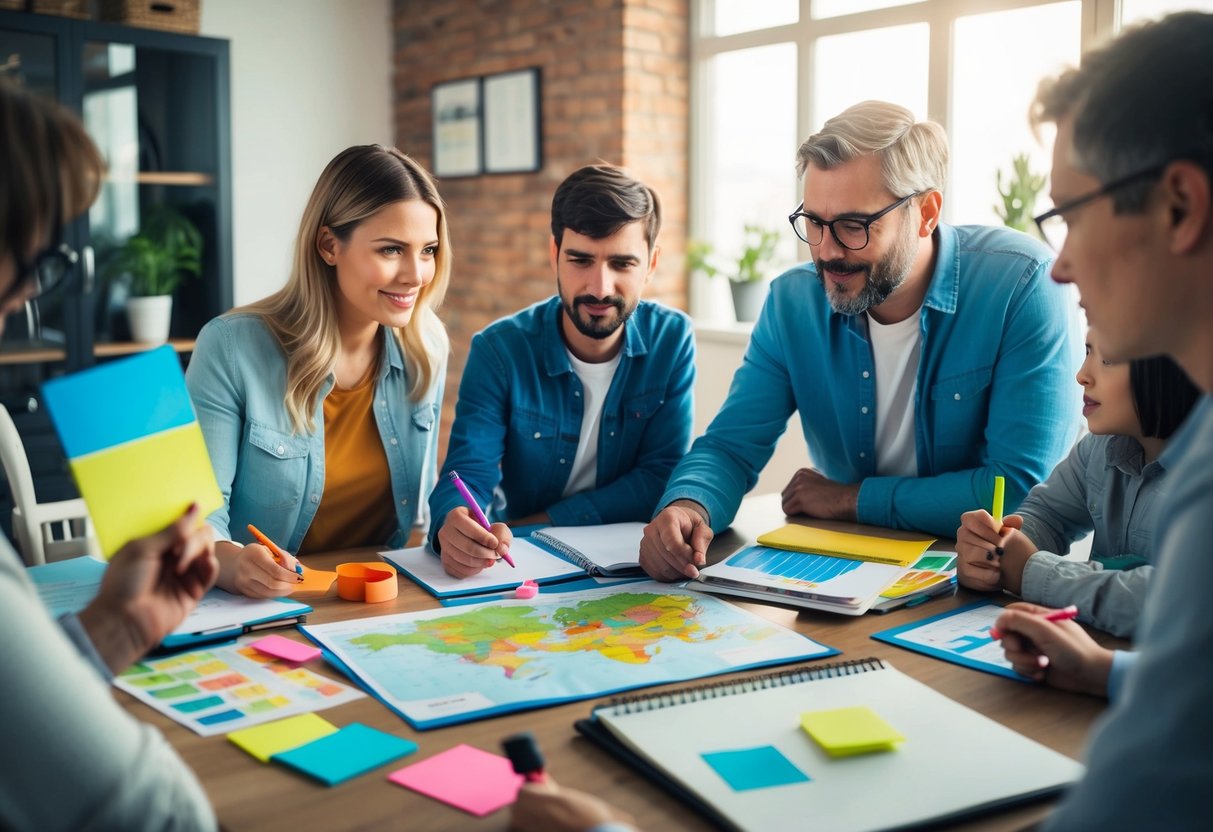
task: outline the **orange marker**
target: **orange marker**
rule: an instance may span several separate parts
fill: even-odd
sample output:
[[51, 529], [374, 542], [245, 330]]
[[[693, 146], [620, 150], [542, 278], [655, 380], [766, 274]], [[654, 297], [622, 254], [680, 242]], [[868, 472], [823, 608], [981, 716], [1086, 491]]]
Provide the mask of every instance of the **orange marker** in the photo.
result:
[[[285, 563], [286, 553], [284, 552], [263, 533], [252, 524], [248, 524], [247, 528], [257, 541], [268, 549], [271, 553], [276, 561], [285, 568]], [[303, 582], [303, 570], [300, 563], [296, 560], [295, 571], [299, 582]]]

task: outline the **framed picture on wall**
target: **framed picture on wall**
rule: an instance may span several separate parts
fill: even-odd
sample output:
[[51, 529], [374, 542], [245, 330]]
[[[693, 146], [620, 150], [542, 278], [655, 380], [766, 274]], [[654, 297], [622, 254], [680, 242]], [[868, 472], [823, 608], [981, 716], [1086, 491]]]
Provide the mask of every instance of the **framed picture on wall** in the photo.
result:
[[473, 78], [436, 84], [432, 89], [431, 100], [433, 112], [433, 173], [440, 177], [476, 176], [484, 171], [482, 160], [481, 79]]
[[502, 73], [483, 78], [484, 169], [485, 173], [512, 173], [538, 171], [541, 166], [540, 72], [537, 67]]

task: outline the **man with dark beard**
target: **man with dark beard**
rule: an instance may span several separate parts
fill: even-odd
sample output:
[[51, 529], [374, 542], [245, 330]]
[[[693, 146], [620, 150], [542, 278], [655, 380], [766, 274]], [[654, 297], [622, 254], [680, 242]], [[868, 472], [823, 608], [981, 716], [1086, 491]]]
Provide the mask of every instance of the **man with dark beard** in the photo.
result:
[[812, 259], [775, 280], [725, 404], [674, 472], [641, 544], [640, 563], [655, 579], [674, 580], [697, 576], [712, 535], [731, 524], [743, 495], [753, 487], [793, 412], [798, 411], [813, 463], [798, 471], [782, 494], [785, 513], [953, 535], [960, 513], [990, 503], [994, 475], [1005, 476], [1008, 512], [1064, 457], [1075, 438], [1080, 414], [1071, 383], [1083, 353], [1074, 297], [1049, 280], [1050, 251], [1037, 241], [1012, 229], [941, 224], [942, 191], [947, 170], [947, 141], [941, 127], [892, 104], [870, 101], [855, 105], [827, 122], [798, 151], [798, 171], [804, 178], [803, 202], [789, 218], [796, 233], [809, 247]]
[[[640, 299], [659, 262], [660, 201], [651, 189], [610, 165], [579, 168], [558, 187], [552, 202], [550, 253], [558, 294], [497, 322], [474, 336], [464, 371], [448, 451], [439, 483], [430, 498], [430, 539], [448, 573], [462, 579], [493, 565], [513, 539], [507, 524], [586, 525], [649, 520], [672, 469], [688, 448], [692, 423], [692, 388], [695, 376], [693, 335], [689, 319], [679, 311]], [[477, 523], [446, 474], [454, 469], [481, 504], [491, 503], [489, 531]]]

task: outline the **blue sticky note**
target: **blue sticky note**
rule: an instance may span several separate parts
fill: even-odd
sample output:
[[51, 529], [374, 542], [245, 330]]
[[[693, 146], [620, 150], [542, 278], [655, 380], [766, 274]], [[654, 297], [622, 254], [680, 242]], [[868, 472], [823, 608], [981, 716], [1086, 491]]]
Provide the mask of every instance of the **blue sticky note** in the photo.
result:
[[242, 718], [245, 714], [239, 710], [231, 709], [225, 711], [198, 718], [198, 723], [205, 726], [208, 726]]
[[274, 755], [271, 759], [288, 766], [332, 786], [416, 751], [417, 743], [353, 722], [334, 733], [293, 749]]
[[703, 758], [730, 787], [737, 791], [742, 791], [812, 781], [774, 746], [764, 746], [755, 748], [701, 753]]
[[112, 361], [78, 373], [48, 381], [43, 386], [44, 396], [68, 458], [72, 459], [191, 423], [196, 420], [178, 357], [172, 348], [166, 345], [131, 357]]

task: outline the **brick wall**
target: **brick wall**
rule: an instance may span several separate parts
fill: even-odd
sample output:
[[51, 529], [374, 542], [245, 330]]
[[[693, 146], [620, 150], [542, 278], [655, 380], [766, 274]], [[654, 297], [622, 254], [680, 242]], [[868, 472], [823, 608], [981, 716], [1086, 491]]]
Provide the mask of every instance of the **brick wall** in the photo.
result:
[[448, 205], [454, 264], [452, 284], [441, 313], [451, 335], [452, 352], [442, 430], [443, 454], [470, 337], [489, 323], [554, 293], [556, 284], [548, 260], [551, 196], [559, 182], [576, 168], [599, 160], [622, 165], [659, 192], [663, 202], [662, 261], [646, 296], [685, 309], [688, 301], [684, 265], [687, 208], [689, 83], [688, 56], [688, 0], [394, 0], [396, 144], [430, 168], [432, 161], [431, 87], [438, 82], [535, 66], [541, 67], [543, 169], [538, 172], [440, 180], [439, 188]]

